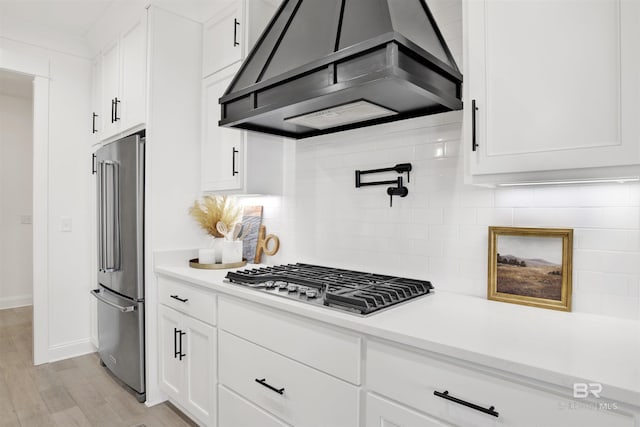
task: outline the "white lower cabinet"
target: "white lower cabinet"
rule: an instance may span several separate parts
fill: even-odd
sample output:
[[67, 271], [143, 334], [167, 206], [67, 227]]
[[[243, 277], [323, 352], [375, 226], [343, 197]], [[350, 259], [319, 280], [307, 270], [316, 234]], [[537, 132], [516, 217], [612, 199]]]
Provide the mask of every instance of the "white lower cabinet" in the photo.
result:
[[219, 427], [287, 427], [288, 425], [274, 417], [270, 414], [223, 386], [219, 386], [218, 392], [219, 398]]
[[357, 427], [359, 418], [359, 388], [226, 332], [221, 330], [219, 334], [219, 380], [221, 384], [277, 417], [297, 427]]
[[[633, 414], [614, 409], [615, 405], [601, 409], [599, 405], [607, 403], [605, 398], [599, 402], [575, 401], [571, 398], [571, 390], [567, 390], [567, 394], [558, 394], [503, 379], [471, 366], [462, 366], [420, 353], [404, 349], [392, 344], [370, 341], [367, 347], [366, 379], [370, 390], [456, 426], [570, 427], [634, 427]], [[419, 426], [436, 424], [414, 424]]]
[[443, 427], [448, 425], [395, 402], [390, 401], [372, 393], [367, 393], [366, 402], [366, 427]]
[[216, 328], [163, 305], [159, 305], [159, 331], [160, 363], [160, 387], [173, 401], [204, 425], [211, 426], [216, 425], [216, 377], [217, 341]]

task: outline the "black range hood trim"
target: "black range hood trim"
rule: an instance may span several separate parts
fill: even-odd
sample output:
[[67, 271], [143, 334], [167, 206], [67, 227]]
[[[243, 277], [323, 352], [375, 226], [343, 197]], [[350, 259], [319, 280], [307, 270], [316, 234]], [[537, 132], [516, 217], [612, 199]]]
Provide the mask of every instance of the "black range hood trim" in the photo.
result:
[[[390, 32], [341, 50], [272, 78], [254, 84], [242, 89], [230, 93], [229, 89], [220, 99], [218, 103], [223, 104], [250, 94], [279, 84], [329, 65], [338, 63], [351, 57], [357, 56], [390, 43], [395, 42], [404, 47], [413, 54], [418, 54], [421, 59], [428, 62], [431, 68], [435, 68], [439, 74], [462, 83], [463, 76], [458, 70], [450, 67], [402, 35], [396, 32]], [[233, 87], [254, 52], [252, 51], [230, 83], [229, 88]]]

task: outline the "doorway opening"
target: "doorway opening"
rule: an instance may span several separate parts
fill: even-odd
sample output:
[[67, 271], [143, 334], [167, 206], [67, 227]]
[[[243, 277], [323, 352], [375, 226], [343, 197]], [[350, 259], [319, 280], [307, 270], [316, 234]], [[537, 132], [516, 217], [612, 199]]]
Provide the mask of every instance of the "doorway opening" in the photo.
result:
[[33, 76], [26, 75], [6, 70], [0, 70], [0, 324], [11, 341], [14, 351], [23, 359], [33, 360], [33, 348], [31, 344], [33, 335], [32, 321], [33, 287], [33, 107]]

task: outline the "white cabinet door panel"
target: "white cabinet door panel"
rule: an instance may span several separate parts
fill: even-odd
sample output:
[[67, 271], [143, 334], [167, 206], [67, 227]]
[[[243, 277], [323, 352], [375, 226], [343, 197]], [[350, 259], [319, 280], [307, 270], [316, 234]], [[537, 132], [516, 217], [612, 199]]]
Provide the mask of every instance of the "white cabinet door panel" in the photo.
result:
[[367, 393], [366, 404], [366, 427], [444, 427], [448, 425], [420, 413], [371, 393]]
[[171, 397], [176, 399], [183, 391], [184, 379], [182, 363], [176, 355], [178, 348], [178, 334], [181, 327], [180, 323], [182, 315], [171, 309], [159, 304], [158, 313], [159, 326], [158, 329], [158, 335], [160, 354], [159, 360], [160, 364], [160, 376], [159, 380], [161, 389]]
[[243, 56], [243, 4], [242, 0], [236, 0], [226, 8], [218, 13], [214, 18], [203, 25], [203, 77], [210, 75], [241, 60]]
[[467, 33], [465, 85], [465, 112], [467, 149], [471, 150], [471, 99], [477, 102], [476, 120], [477, 152], [471, 153], [469, 168], [472, 175], [544, 171], [640, 164], [639, 126], [640, 106], [640, 48], [640, 3], [630, 0], [502, 1], [465, 1], [466, 13], [465, 25]]
[[221, 111], [218, 99], [223, 95], [238, 67], [235, 66], [216, 74], [203, 81], [203, 86], [204, 106], [203, 104], [204, 116], [203, 143], [202, 148], [202, 187], [203, 191], [239, 190], [243, 188], [244, 164], [244, 131], [217, 126], [221, 116]]
[[122, 83], [121, 102], [119, 107], [119, 116], [122, 122], [121, 126], [121, 130], [125, 130], [144, 122], [146, 105], [146, 79], [147, 26], [146, 14], [134, 23], [135, 24], [122, 34], [121, 41], [121, 71], [122, 75], [121, 79]]
[[215, 328], [188, 316], [183, 316], [183, 327], [186, 334], [186, 342], [183, 341], [185, 367], [186, 371], [186, 381], [184, 401], [185, 408], [209, 425], [215, 425], [216, 391], [216, 377], [215, 372], [217, 364], [216, 342], [217, 338]]
[[247, 401], [232, 391], [223, 386], [219, 386], [218, 390], [219, 396], [219, 427], [287, 427], [287, 425], [274, 417], [270, 414]]

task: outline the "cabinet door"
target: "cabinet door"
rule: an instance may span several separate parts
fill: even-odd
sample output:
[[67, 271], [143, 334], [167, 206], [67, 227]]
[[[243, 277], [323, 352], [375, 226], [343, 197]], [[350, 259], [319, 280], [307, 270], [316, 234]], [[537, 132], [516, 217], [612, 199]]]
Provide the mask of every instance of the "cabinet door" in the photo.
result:
[[202, 191], [240, 190], [243, 186], [244, 152], [244, 131], [217, 126], [221, 115], [221, 111], [218, 99], [223, 95], [239, 66], [229, 68], [206, 79], [203, 84], [204, 103], [203, 108], [203, 120], [202, 163]]
[[181, 401], [187, 410], [208, 425], [215, 425], [216, 415], [216, 384], [217, 348], [216, 343], [217, 337], [215, 328], [188, 316], [183, 316], [183, 328], [186, 333], [185, 340], [183, 338], [183, 349], [185, 368], [186, 384], [185, 393]]
[[103, 131], [100, 138], [105, 139], [115, 134], [118, 129], [118, 123], [115, 119], [114, 114], [114, 100], [119, 97], [119, 43], [115, 41], [104, 49], [102, 53], [102, 109], [101, 107]]
[[147, 28], [146, 13], [132, 26], [122, 34], [120, 43], [121, 55], [121, 83], [122, 87], [120, 103], [118, 107], [118, 116], [121, 120], [121, 130], [123, 131], [145, 122], [146, 104], [146, 90]]
[[432, 418], [403, 406], [380, 397], [371, 393], [367, 393], [366, 406], [366, 426], [371, 427], [444, 427], [447, 426]]
[[243, 55], [243, 9], [241, 0], [236, 0], [227, 7], [218, 13], [211, 20], [204, 24], [203, 33], [203, 77], [208, 76], [224, 68], [229, 66], [242, 59]]
[[101, 58], [99, 57], [92, 61], [92, 72], [91, 103], [90, 122], [91, 120], [91, 143], [95, 144], [99, 142], [102, 128], [102, 118], [103, 118], [101, 98], [102, 89], [101, 62]]
[[[465, 137], [469, 152], [469, 169], [472, 175], [558, 170], [640, 164], [639, 124], [640, 110], [640, 41], [640, 3], [634, 0], [500, 1], [491, 0], [473, 1], [465, 1], [466, 56], [465, 89]], [[472, 153], [472, 99], [477, 104], [475, 132], [479, 147]]]
[[[183, 369], [183, 363], [175, 353], [179, 350], [180, 338], [180, 332], [184, 332], [181, 328], [181, 322], [183, 315], [163, 305], [158, 305], [158, 320], [159, 322], [158, 335], [160, 355], [159, 359], [160, 365], [160, 376], [159, 381], [161, 389], [171, 397], [178, 400], [183, 391], [184, 378]], [[184, 349], [184, 334], [182, 340]]]

